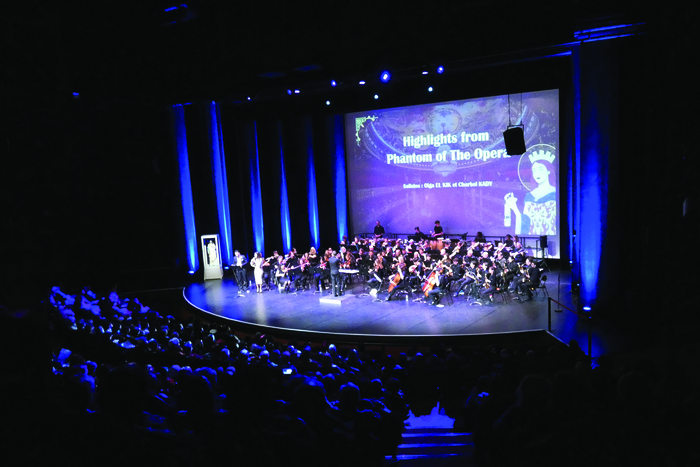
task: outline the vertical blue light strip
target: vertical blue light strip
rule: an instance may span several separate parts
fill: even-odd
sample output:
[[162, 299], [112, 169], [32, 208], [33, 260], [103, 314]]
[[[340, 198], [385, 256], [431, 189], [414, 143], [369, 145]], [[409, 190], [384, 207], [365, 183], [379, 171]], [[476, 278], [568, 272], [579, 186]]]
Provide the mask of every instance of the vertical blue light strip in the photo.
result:
[[253, 122], [254, 142], [254, 149], [250, 154], [250, 170], [252, 223], [254, 239], [256, 251], [264, 254], [264, 229], [262, 203], [261, 181], [260, 176], [258, 143], [257, 122]]
[[223, 138], [221, 130], [219, 107], [215, 102], [210, 102], [208, 109], [208, 131], [213, 179], [214, 184], [218, 217], [219, 225], [219, 233], [221, 244], [221, 255], [222, 259], [225, 264], [232, 264], [233, 258], [230, 217], [225, 158], [223, 144]]
[[291, 229], [291, 224], [289, 208], [289, 203], [286, 178], [282, 132], [282, 125], [279, 121], [277, 129], [279, 139], [280, 161], [281, 166], [280, 187], [280, 211], [282, 231], [283, 247], [283, 251], [287, 252], [291, 250], [292, 246]]
[[338, 241], [340, 243], [344, 235], [348, 235], [347, 228], [347, 202], [346, 173], [344, 143], [344, 124], [342, 115], [335, 115], [332, 120], [333, 128], [333, 145], [335, 182], [334, 185], [337, 223]]
[[191, 183], [188, 156], [184, 108], [182, 105], [178, 104], [172, 106], [173, 121], [179, 172], [181, 201], [183, 213], [184, 226], [187, 258], [189, 271], [193, 273], [199, 269], [199, 260], [197, 252], [197, 240], [195, 226], [194, 210]]
[[578, 187], [580, 182], [581, 144], [581, 82], [580, 55], [578, 47], [574, 47], [572, 52], [573, 82], [573, 116], [574, 120], [573, 125], [574, 138], [573, 145], [573, 153], [570, 158], [569, 165], [569, 206], [568, 215], [569, 237], [569, 253], [571, 261], [574, 263], [572, 282], [575, 284], [580, 284], [580, 273], [578, 251], [578, 246], [575, 233], [580, 230], [580, 199]]
[[316, 188], [314, 155], [312, 138], [313, 136], [311, 118], [304, 118], [304, 128], [307, 154], [308, 174], [308, 188], [307, 186], [308, 196], [309, 223], [312, 246], [318, 249], [320, 248], [319, 235], [318, 205]]

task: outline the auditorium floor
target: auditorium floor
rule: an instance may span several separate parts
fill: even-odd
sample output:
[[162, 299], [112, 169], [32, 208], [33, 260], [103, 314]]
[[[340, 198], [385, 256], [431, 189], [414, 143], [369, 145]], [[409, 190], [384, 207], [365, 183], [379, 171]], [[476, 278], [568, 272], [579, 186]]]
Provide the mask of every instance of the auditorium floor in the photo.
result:
[[[184, 297], [194, 307], [220, 317], [266, 328], [349, 335], [378, 336], [421, 336], [486, 334], [548, 329], [548, 301], [543, 291], [534, 300], [526, 302], [511, 299], [504, 303], [497, 295], [495, 304], [483, 305], [463, 296], [454, 299], [453, 304], [443, 298], [443, 306], [433, 306], [402, 297], [386, 303], [386, 293], [380, 293], [377, 298], [363, 294], [362, 283], [355, 284], [337, 302], [327, 290], [322, 294], [304, 291], [297, 295], [280, 293], [274, 290], [256, 294], [254, 286], [249, 293], [240, 294], [232, 276], [188, 285], [184, 290]], [[567, 310], [552, 313], [552, 334], [567, 344], [573, 338], [586, 352], [588, 339], [588, 320]], [[577, 309], [576, 297], [572, 295], [569, 275], [550, 272], [547, 286], [550, 296], [573, 310]], [[591, 344], [593, 357], [615, 350], [617, 338], [600, 326], [592, 325], [591, 330]]]

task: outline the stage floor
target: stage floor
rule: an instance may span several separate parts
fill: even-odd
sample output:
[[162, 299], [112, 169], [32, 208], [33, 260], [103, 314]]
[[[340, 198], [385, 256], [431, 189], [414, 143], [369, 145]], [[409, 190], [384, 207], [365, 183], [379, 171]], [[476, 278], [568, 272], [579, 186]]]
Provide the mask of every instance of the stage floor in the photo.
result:
[[[254, 287], [249, 293], [240, 294], [232, 276], [188, 285], [183, 292], [187, 302], [197, 309], [227, 319], [253, 325], [272, 333], [276, 329], [314, 333], [366, 336], [408, 336], [413, 337], [487, 334], [548, 329], [547, 298], [542, 292], [534, 300], [525, 302], [511, 299], [518, 295], [512, 294], [506, 304], [497, 295], [495, 304], [483, 305], [472, 299], [462, 296], [454, 299], [452, 305], [444, 297], [441, 306], [434, 306], [404, 298], [385, 301], [387, 293], [380, 293], [377, 297], [363, 296], [362, 283], [354, 284], [341, 299], [334, 299], [328, 290], [322, 294], [305, 291], [295, 294], [280, 294], [276, 289], [257, 294]], [[583, 350], [587, 349], [588, 321], [568, 311], [558, 313], [552, 312], [552, 334], [566, 343], [575, 338]], [[561, 303], [576, 310], [575, 297], [571, 295], [570, 277], [556, 272], [548, 273], [548, 292], [554, 298], [560, 297]], [[612, 339], [599, 329], [593, 329], [592, 344], [594, 356], [610, 350]]]

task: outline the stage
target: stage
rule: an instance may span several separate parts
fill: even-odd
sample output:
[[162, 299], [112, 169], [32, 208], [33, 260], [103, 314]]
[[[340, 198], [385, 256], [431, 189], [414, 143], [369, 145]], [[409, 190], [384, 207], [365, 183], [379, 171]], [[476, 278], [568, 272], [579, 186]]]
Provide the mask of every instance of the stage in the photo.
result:
[[[353, 284], [342, 297], [334, 298], [328, 289], [321, 294], [308, 290], [297, 293], [280, 293], [275, 289], [258, 294], [253, 286], [248, 293], [240, 293], [233, 277], [190, 284], [183, 289], [184, 298], [191, 306], [203, 312], [268, 333], [300, 333], [358, 338], [408, 338], [489, 335], [548, 329], [548, 299], [542, 290], [532, 301], [515, 300], [516, 294], [510, 294], [504, 304], [501, 296], [495, 295], [495, 304], [482, 304], [471, 298], [460, 296], [450, 301], [445, 297], [437, 307], [415, 300], [419, 295], [385, 301], [386, 293], [379, 293], [377, 297], [362, 294], [367, 291], [361, 283]], [[588, 338], [588, 321], [568, 311], [552, 313], [552, 334], [564, 342], [576, 339], [585, 351]], [[577, 306], [571, 292], [569, 277], [555, 272], [548, 274], [547, 290], [555, 300], [558, 294], [562, 303], [575, 310]], [[594, 356], [606, 350], [605, 339], [596, 331], [593, 336]], [[560, 284], [557, 294], [557, 280]]]

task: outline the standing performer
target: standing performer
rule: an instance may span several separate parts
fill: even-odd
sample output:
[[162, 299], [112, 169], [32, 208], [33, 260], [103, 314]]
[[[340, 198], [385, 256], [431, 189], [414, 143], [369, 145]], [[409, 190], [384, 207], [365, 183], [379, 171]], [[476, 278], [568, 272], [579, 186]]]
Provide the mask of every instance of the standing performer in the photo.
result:
[[331, 282], [334, 296], [337, 297], [341, 295], [341, 279], [340, 274], [341, 258], [341, 254], [334, 252], [328, 262], [331, 278]]
[[263, 275], [263, 265], [265, 262], [260, 252], [255, 252], [254, 257], [251, 261], [251, 265], [254, 269], [254, 275], [256, 286], [256, 293], [262, 293]]
[[383, 238], [385, 231], [384, 227], [381, 225], [379, 220], [377, 220], [374, 229], [374, 233], [375, 239], [378, 238]]
[[436, 220], [434, 230], [432, 236], [435, 238], [441, 238], [444, 236], [443, 233], [444, 232], [439, 220]]
[[239, 250], [235, 250], [234, 255], [234, 260], [232, 265], [234, 274], [237, 284], [239, 288], [239, 292], [245, 288], [248, 292], [247, 285], [247, 275], [244, 267], [248, 262], [246, 257], [239, 252]]

